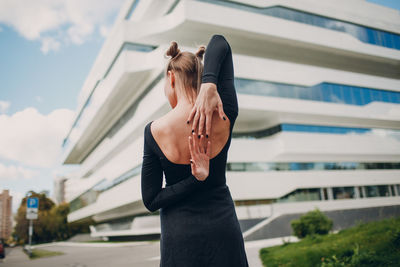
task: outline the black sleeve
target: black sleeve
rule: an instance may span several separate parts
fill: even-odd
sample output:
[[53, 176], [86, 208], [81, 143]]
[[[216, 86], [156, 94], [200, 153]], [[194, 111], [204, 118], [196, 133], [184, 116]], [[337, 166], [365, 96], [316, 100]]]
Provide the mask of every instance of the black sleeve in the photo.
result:
[[141, 175], [141, 190], [143, 203], [148, 210], [152, 212], [181, 200], [190, 194], [204, 182], [197, 180], [195, 176], [191, 175], [175, 184], [162, 188], [163, 176], [163, 171], [160, 159], [152, 149], [152, 143], [149, 139], [151, 138], [147, 132], [148, 127], [146, 125], [144, 133], [144, 148]]
[[217, 85], [217, 89], [223, 103], [224, 112], [229, 118], [231, 122], [231, 130], [238, 114], [238, 104], [236, 92], [234, 84], [234, 72], [231, 47], [223, 35], [213, 35], [206, 48], [204, 60], [204, 68], [202, 78], [202, 83], [206, 83], [210, 82]]

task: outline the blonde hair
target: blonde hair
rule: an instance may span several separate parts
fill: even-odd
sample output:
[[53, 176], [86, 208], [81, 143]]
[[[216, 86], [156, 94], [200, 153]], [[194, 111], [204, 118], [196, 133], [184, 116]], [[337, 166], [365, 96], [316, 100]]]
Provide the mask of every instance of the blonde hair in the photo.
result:
[[165, 72], [167, 76], [168, 70], [172, 70], [180, 81], [181, 81], [184, 88], [184, 93], [187, 99], [193, 104], [197, 96], [200, 89], [202, 75], [204, 66], [202, 62], [205, 51], [205, 46], [200, 46], [196, 54], [187, 51], [181, 52], [176, 42], [172, 41], [170, 46], [165, 55], [171, 57], [168, 62], [166, 68]]

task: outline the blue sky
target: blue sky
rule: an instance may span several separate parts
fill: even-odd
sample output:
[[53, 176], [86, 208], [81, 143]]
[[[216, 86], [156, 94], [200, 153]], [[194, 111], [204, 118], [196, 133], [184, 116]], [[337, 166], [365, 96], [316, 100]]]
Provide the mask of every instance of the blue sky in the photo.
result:
[[[75, 112], [77, 106], [77, 98], [83, 83], [90, 70], [103, 43], [104, 37], [97, 33], [93, 34], [81, 45], [72, 44], [61, 48], [57, 51], [51, 51], [45, 54], [40, 50], [41, 43], [27, 40], [9, 26], [0, 25], [2, 29], [0, 33], [1, 40], [0, 45], [0, 75], [1, 86], [0, 93], [0, 100], [10, 103], [5, 114], [10, 116], [29, 107], [33, 107], [41, 114], [45, 116], [57, 109], [68, 109]], [[0, 164], [8, 166], [16, 166], [38, 172], [35, 176], [28, 178], [8, 177], [0, 176], [0, 188], [10, 189], [23, 194], [32, 188], [37, 191], [46, 190], [52, 191], [52, 182], [53, 174], [50, 168], [38, 166], [25, 161], [21, 162], [17, 159], [12, 159], [0, 156]], [[20, 172], [15, 173], [8, 171], [11, 175], [21, 176]], [[17, 123], [24, 123], [20, 119]]]
[[23, 196], [31, 189], [37, 191], [48, 190], [52, 194], [54, 177], [76, 166], [62, 166], [60, 157], [62, 140], [69, 130], [77, 108], [79, 93], [124, 0], [109, 0], [105, 1], [89, 0], [54, 0], [50, 1], [40, 0], [1, 0], [0, 5], [0, 166], [0, 190], [8, 188], [13, 196], [13, 211], [15, 212]]
[[[16, 211], [20, 200], [28, 190], [49, 190], [52, 195], [54, 175], [67, 171], [67, 167], [61, 166], [60, 159], [61, 143], [71, 125], [77, 106], [79, 92], [115, 19], [123, 0], [98, 1], [94, 0], [58, 0], [50, 1], [38, 0], [34, 1], [24, 0], [1, 0], [0, 5], [0, 146], [0, 189], [9, 189], [14, 197], [13, 210]], [[400, 10], [400, 0], [368, 0], [372, 2]], [[17, 2], [23, 2], [23, 9]]]
[[86, 77], [102, 45], [104, 38], [98, 34], [91, 36], [88, 41], [81, 45], [71, 45], [64, 47], [58, 51], [52, 51], [45, 55], [41, 52], [40, 48], [41, 44], [37, 42], [28, 41], [11, 28], [3, 25], [1, 25], [0, 60], [8, 63], [0, 65], [0, 78], [2, 86], [5, 90], [0, 90], [0, 99], [11, 102], [8, 114], [12, 114], [28, 106], [35, 107], [41, 114], [47, 114], [57, 108], [64, 108], [75, 109], [77, 104], [77, 96]]
[[395, 9], [396, 9], [400, 10], [400, 1], [398, 0], [366, 0], [369, 2], [377, 4], [388, 7]]

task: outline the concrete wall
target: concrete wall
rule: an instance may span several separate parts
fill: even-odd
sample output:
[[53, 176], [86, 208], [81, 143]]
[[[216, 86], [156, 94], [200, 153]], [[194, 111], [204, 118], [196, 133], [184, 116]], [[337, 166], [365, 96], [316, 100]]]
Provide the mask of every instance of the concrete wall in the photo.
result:
[[[323, 212], [326, 216], [333, 220], [333, 230], [339, 230], [351, 227], [356, 225], [358, 221], [366, 222], [377, 221], [387, 218], [400, 216], [400, 205], [393, 206], [365, 208], [344, 210], [326, 211]], [[257, 231], [251, 234], [245, 238], [245, 241], [249, 241], [293, 235], [290, 223], [292, 220], [297, 219], [305, 213], [298, 213], [294, 214], [283, 215], [277, 218]]]

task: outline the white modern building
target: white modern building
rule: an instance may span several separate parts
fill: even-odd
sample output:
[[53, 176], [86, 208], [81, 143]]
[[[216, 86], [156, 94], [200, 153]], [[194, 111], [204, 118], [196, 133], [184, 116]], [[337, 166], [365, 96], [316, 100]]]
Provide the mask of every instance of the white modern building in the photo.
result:
[[[235, 201], [236, 209], [246, 239], [255, 239], [259, 236], [268, 236], [267, 225], [285, 221], [280, 219], [317, 208], [334, 216], [347, 211], [346, 218], [358, 217], [368, 219], [377, 209], [382, 214], [400, 214], [400, 15], [398, 11], [360, 0], [237, 0], [126, 0], [82, 88], [76, 119], [64, 141], [64, 164], [81, 164], [71, 181], [65, 181], [66, 191], [74, 193], [66, 198], [72, 203], [68, 221], [94, 220], [98, 224], [91, 227], [93, 236], [131, 236], [160, 233], [158, 212], [150, 214], [142, 203], [140, 182], [144, 126], [150, 121], [158, 118], [171, 109], [163, 92], [165, 59], [164, 53], [173, 39], [184, 49], [195, 52], [200, 44], [206, 45], [212, 34], [223, 34], [232, 45], [235, 73], [235, 83], [240, 108], [228, 157], [227, 182]], [[337, 225], [346, 225], [338, 218]]]

